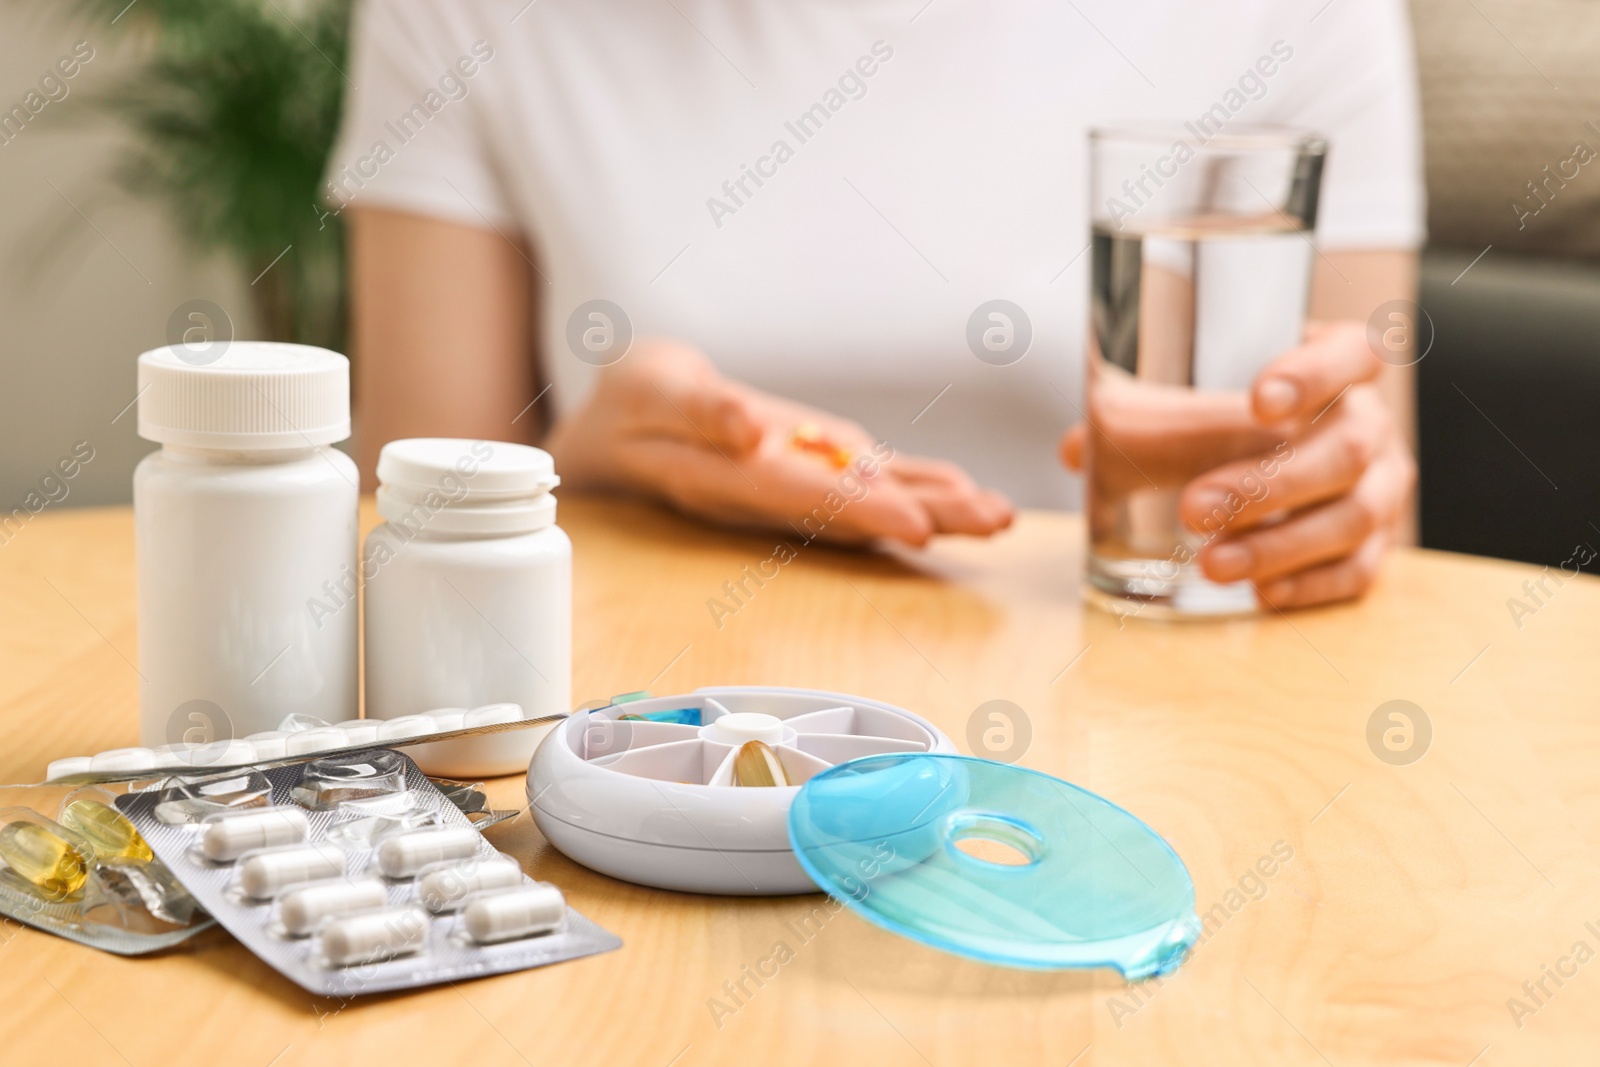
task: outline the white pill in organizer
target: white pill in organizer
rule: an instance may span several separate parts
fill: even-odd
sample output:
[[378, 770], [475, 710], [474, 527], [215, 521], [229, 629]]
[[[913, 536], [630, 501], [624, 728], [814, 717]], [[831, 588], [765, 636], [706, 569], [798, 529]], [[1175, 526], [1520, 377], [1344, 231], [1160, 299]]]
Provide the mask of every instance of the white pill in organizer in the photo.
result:
[[322, 929], [320, 940], [322, 952], [329, 963], [338, 966], [382, 962], [419, 951], [426, 946], [429, 924], [427, 913], [414, 904], [360, 913], [331, 921]]
[[380, 842], [376, 849], [379, 868], [389, 878], [406, 878], [414, 876], [425, 866], [438, 862], [469, 859], [476, 853], [480, 836], [474, 828], [453, 828], [411, 832], [387, 838]]
[[472, 727], [500, 724], [520, 721], [524, 718], [522, 706], [512, 703], [500, 703], [487, 705], [469, 710], [464, 717], [464, 727]]
[[550, 932], [560, 926], [565, 914], [564, 897], [559, 889], [550, 885], [535, 885], [484, 894], [471, 900], [464, 909], [463, 920], [468, 936], [477, 944], [491, 944]]
[[523, 876], [520, 864], [510, 857], [500, 856], [496, 858], [438, 868], [424, 872], [417, 878], [417, 897], [430, 912], [439, 913], [453, 910], [470, 894], [486, 890], [514, 887], [521, 884]]
[[232, 862], [244, 853], [256, 849], [298, 844], [306, 839], [310, 828], [305, 815], [295, 808], [279, 807], [207, 818], [201, 840], [201, 853], [209, 860], [216, 862]]
[[382, 907], [387, 903], [387, 889], [377, 878], [362, 878], [354, 880], [341, 879], [295, 888], [282, 895], [278, 903], [278, 918], [284, 929], [290, 934], [301, 935], [312, 933], [326, 920], [351, 913]]
[[292, 887], [339, 876], [345, 872], [345, 853], [335, 845], [323, 843], [300, 847], [258, 852], [243, 858], [238, 873], [240, 887], [247, 896], [259, 900], [272, 899]]

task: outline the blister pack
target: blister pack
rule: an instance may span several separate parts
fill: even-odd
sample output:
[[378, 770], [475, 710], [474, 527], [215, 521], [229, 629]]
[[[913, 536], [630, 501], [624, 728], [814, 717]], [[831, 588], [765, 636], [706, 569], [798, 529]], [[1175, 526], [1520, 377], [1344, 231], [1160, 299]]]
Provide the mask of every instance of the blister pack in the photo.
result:
[[74, 790], [60, 801], [54, 820], [27, 806], [9, 805], [0, 809], [0, 915], [59, 936], [119, 955], [138, 955], [169, 948], [215, 925], [193, 898], [154, 855], [130, 822], [114, 809], [115, 797], [107, 790], [92, 786]]
[[620, 947], [622, 941], [567, 906], [558, 888], [528, 879], [514, 859], [498, 852], [463, 813], [403, 753], [373, 748], [295, 765], [191, 779], [121, 797], [116, 803], [162, 861], [224, 927], [271, 966], [310, 992], [342, 998], [531, 968]]

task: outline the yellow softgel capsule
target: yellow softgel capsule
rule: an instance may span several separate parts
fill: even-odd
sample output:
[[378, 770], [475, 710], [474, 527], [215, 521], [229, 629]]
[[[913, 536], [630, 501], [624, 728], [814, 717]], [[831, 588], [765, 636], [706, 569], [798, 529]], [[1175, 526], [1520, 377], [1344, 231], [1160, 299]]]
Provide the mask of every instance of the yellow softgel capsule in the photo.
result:
[[758, 740], [753, 740], [742, 745], [735, 758], [733, 773], [733, 785], [747, 787], [771, 787], [788, 785], [786, 773], [777, 755], [770, 746]]
[[99, 801], [81, 797], [69, 803], [60, 815], [61, 824], [86, 838], [102, 860], [123, 860], [149, 862], [154, 859], [152, 850], [128, 819], [114, 808]]
[[13, 871], [53, 900], [67, 900], [80, 892], [88, 876], [89, 860], [77, 846], [43, 826], [33, 822], [18, 819], [0, 828], [0, 859]]

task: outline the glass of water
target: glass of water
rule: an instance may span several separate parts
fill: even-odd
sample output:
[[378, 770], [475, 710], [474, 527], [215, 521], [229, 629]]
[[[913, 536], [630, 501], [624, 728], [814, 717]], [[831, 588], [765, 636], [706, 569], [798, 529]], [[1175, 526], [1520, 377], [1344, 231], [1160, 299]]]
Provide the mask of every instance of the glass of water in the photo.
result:
[[1186, 126], [1094, 130], [1090, 136], [1092, 247], [1091, 324], [1087, 363], [1087, 515], [1090, 543], [1087, 571], [1091, 600], [1121, 615], [1208, 616], [1253, 613], [1258, 600], [1250, 582], [1214, 584], [1203, 577], [1195, 557], [1207, 544], [1227, 536], [1232, 500], [1195, 525], [1179, 518], [1179, 494], [1192, 479], [1224, 464], [1252, 460], [1240, 499], [1266, 500], [1281, 464], [1292, 461], [1292, 449], [1253, 422], [1248, 390], [1269, 361], [1301, 342], [1315, 251], [1311, 241], [1326, 143], [1313, 133], [1279, 128], [1230, 128], [1217, 132]]

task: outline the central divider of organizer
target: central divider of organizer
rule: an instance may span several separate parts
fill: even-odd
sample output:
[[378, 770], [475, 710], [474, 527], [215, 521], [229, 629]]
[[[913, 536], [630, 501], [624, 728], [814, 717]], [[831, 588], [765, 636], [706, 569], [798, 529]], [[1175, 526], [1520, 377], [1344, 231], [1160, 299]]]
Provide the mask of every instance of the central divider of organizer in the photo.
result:
[[[950, 740], [924, 718], [887, 703], [842, 693], [777, 687], [708, 687], [689, 694], [633, 700], [575, 714], [551, 732], [535, 755], [526, 781], [531, 813], [546, 838], [572, 860], [613, 877], [660, 888], [727, 895], [775, 895], [816, 891], [788, 843], [787, 815], [801, 785], [830, 768], [856, 758], [898, 753], [955, 752]], [[759, 740], [778, 761], [786, 785], [740, 785], [735, 769], [742, 747]]]

